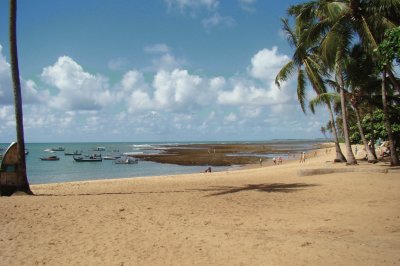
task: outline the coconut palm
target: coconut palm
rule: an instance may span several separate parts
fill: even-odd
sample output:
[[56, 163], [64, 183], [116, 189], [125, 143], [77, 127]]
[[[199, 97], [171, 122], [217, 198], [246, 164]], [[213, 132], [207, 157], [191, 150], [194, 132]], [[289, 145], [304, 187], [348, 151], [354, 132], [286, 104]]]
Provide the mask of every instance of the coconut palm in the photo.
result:
[[[368, 156], [368, 162], [377, 162], [377, 157], [374, 148], [370, 147], [364, 133], [364, 130], [361, 124], [362, 117], [359, 109], [363, 106], [368, 107], [368, 110], [372, 110], [372, 105], [376, 104], [375, 99], [380, 82], [374, 70], [376, 66], [373, 61], [371, 54], [366, 53], [364, 49], [359, 44], [353, 46], [351, 52], [346, 61], [346, 87], [349, 88], [347, 92], [350, 100], [351, 107], [355, 114], [360, 136]], [[372, 144], [375, 142], [372, 131], [370, 141]]]
[[9, 32], [10, 44], [10, 58], [13, 87], [14, 95], [15, 115], [16, 119], [16, 128], [18, 148], [18, 159], [19, 163], [17, 171], [18, 176], [17, 179], [16, 190], [25, 192], [32, 195], [29, 184], [26, 171], [25, 144], [24, 137], [23, 118], [22, 105], [21, 88], [19, 76], [18, 54], [17, 49], [16, 23], [17, 19], [17, 0], [10, 0]]
[[[288, 19], [281, 19], [283, 25], [283, 29], [287, 36], [288, 41], [295, 49], [295, 51], [291, 61], [288, 62], [279, 72], [276, 77], [275, 82], [278, 87], [292, 75], [295, 70], [297, 70], [297, 94], [299, 102], [304, 113], [305, 111], [305, 100], [306, 80], [308, 80], [317, 95], [326, 92], [326, 91], [322, 76], [324, 75], [324, 67], [320, 64], [321, 62], [316, 52], [317, 48], [309, 43], [302, 42], [300, 41], [302, 32], [307, 28], [307, 24], [301, 24], [297, 23], [295, 29], [292, 29], [289, 24]], [[340, 147], [333, 113], [331, 104], [328, 100], [325, 104], [330, 114], [330, 118], [332, 126], [332, 130], [335, 144], [336, 155], [335, 162], [345, 162], [346, 160], [342, 152]]]
[[[373, 51], [382, 40], [384, 31], [399, 25], [400, 11], [400, 0], [377, 0], [373, 1], [361, 0], [344, 0], [338, 1], [328, 0], [310, 1], [309, 2], [291, 7], [288, 12], [295, 15], [298, 19], [307, 23], [313, 22], [312, 28], [306, 32], [304, 39], [311, 40], [322, 39], [321, 45], [323, 58], [330, 64], [331, 70], [335, 72], [336, 80], [340, 87], [340, 89], [343, 123], [343, 128], [348, 156], [348, 163], [355, 163], [354, 155], [352, 153], [350, 143], [348, 136], [348, 128], [346, 116], [346, 100], [344, 90], [344, 60], [354, 39], [359, 39], [366, 50]], [[399, 89], [398, 82], [389, 68], [387, 68], [388, 73], [393, 86]]]

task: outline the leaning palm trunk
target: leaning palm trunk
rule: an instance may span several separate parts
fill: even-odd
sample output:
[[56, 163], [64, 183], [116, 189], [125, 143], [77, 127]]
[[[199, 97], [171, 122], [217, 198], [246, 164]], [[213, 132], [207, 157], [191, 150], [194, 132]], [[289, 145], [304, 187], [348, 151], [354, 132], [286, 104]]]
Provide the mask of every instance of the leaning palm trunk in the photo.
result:
[[332, 125], [332, 130], [334, 138], [335, 147], [336, 153], [336, 158], [333, 160], [336, 162], [346, 162], [346, 159], [342, 152], [340, 147], [339, 142], [336, 126], [336, 124], [333, 113], [331, 105], [328, 101], [327, 104], [328, 110], [330, 114], [330, 118]]
[[357, 164], [357, 162], [354, 155], [352, 151], [349, 135], [348, 125], [347, 120], [347, 114], [345, 98], [343, 77], [341, 68], [339, 64], [337, 66], [337, 74], [340, 91], [341, 104], [343, 125], [343, 130], [347, 155], [347, 164], [354, 165], [352, 164]]
[[[371, 136], [370, 140], [371, 138], [371, 143], [375, 143], [374, 125], [374, 122], [372, 118], [373, 116], [373, 111], [372, 106], [373, 105], [369, 104], [369, 112], [371, 119], [370, 124], [371, 122], [370, 128], [371, 126], [371, 130], [370, 134]], [[376, 154], [376, 153], [375, 149], [372, 149], [372, 153], [374, 157], [374, 158], [378, 158]]]
[[18, 56], [17, 47], [16, 26], [17, 4], [17, 0], [10, 0], [10, 16], [9, 18], [10, 49], [11, 69], [13, 85], [14, 97], [15, 112], [16, 122], [16, 128], [18, 148], [18, 167], [17, 171], [18, 177], [17, 179], [16, 190], [25, 192], [32, 195], [27, 177], [26, 170], [25, 145], [24, 137], [23, 118], [22, 105], [21, 88], [19, 76]]
[[[359, 130], [360, 136], [364, 145], [364, 147], [367, 153], [367, 158], [369, 163], [375, 163], [377, 162], [377, 158], [374, 155], [371, 148], [368, 144], [368, 142], [366, 138], [365, 137], [363, 128], [362, 128], [360, 116], [358, 108], [356, 106], [352, 106], [356, 116], [357, 124]], [[371, 143], [375, 143], [373, 142], [371, 141]]]
[[392, 131], [389, 119], [388, 108], [387, 98], [386, 81], [386, 70], [384, 70], [382, 74], [382, 100], [383, 104], [384, 120], [385, 127], [387, 131], [390, 146], [391, 158], [391, 166], [398, 166], [399, 164], [399, 159], [397, 154], [396, 151], [393, 134]]

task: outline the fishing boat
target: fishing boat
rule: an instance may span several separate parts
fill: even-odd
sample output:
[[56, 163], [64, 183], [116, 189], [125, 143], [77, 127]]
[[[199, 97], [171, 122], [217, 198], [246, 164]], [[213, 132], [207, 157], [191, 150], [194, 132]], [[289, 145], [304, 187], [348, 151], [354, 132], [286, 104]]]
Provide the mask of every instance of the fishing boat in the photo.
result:
[[121, 158], [115, 161], [114, 163], [117, 164], [136, 164], [138, 163], [138, 159], [129, 157], [125, 157], [127, 158]]
[[119, 159], [122, 157], [119, 155], [106, 155], [108, 156], [104, 156], [103, 159], [106, 160], [114, 160]]
[[60, 160], [60, 158], [56, 156], [51, 156], [47, 157], [41, 157], [40, 159], [43, 161], [56, 161]]
[[102, 157], [100, 156], [101, 157], [95, 156], [87, 156], [89, 157], [83, 156], [73, 156], [73, 159], [77, 162], [100, 162], [102, 161]]
[[64, 152], [64, 155], [69, 156], [81, 155], [82, 153], [76, 150], [76, 151], [72, 153], [66, 152]]
[[63, 151], [66, 149], [63, 147], [56, 147], [58, 148], [53, 148], [50, 150], [55, 151]]

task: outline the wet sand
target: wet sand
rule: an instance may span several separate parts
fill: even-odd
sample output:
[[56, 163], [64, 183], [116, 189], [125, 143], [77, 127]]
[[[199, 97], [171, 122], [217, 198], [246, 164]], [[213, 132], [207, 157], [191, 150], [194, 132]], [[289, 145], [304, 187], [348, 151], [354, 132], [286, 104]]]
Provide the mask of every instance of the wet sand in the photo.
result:
[[395, 170], [387, 173], [372, 170], [388, 170], [387, 164], [381, 163], [370, 165], [360, 161], [361, 172], [348, 172], [299, 176], [299, 170], [310, 169], [351, 169], [343, 164], [333, 164], [333, 152], [326, 154], [324, 150], [319, 150], [316, 155], [309, 153], [305, 163], [300, 164], [297, 160], [276, 166], [257, 166], [242, 170], [184, 175], [39, 185], [31, 186], [36, 196], [16, 196], [0, 198], [0, 260], [2, 265], [400, 265], [400, 172]]

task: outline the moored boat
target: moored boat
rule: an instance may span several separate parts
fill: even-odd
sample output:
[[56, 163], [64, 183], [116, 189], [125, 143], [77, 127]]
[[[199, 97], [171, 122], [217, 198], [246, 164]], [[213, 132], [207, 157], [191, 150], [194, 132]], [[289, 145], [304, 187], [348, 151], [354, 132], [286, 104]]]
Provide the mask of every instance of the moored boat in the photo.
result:
[[82, 153], [76, 150], [76, 151], [72, 153], [66, 152], [64, 152], [64, 155], [68, 156], [81, 155], [82, 155]]
[[117, 164], [136, 164], [138, 163], [138, 159], [130, 157], [124, 157], [126, 158], [121, 158], [115, 161], [114, 163]]
[[77, 162], [100, 162], [102, 161], [102, 157], [92, 156], [85, 157], [79, 156], [73, 156], [73, 159]]
[[51, 151], [63, 151], [66, 149], [63, 147], [58, 147], [56, 148], [52, 148]]
[[122, 157], [119, 155], [106, 155], [108, 156], [104, 156], [103, 159], [106, 160], [114, 160], [119, 159]]
[[41, 157], [40, 159], [43, 161], [56, 161], [60, 160], [60, 158], [56, 156], [51, 156], [47, 157]]

